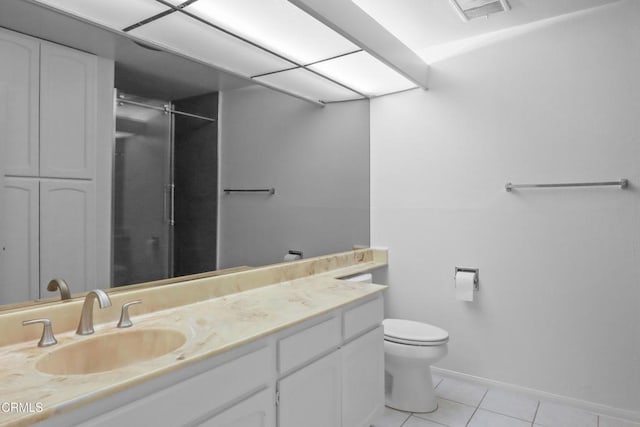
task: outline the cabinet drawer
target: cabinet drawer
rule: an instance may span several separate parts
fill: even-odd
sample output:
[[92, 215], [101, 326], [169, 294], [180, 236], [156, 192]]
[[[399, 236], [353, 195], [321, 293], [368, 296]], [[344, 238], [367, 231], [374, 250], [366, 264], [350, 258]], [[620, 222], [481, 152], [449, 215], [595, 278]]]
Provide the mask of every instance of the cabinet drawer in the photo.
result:
[[283, 373], [301, 365], [330, 350], [338, 347], [341, 342], [341, 326], [339, 317], [334, 317], [316, 325], [312, 326], [286, 338], [281, 339], [278, 343], [278, 364], [279, 372]]
[[348, 340], [359, 334], [375, 327], [381, 323], [384, 315], [383, 310], [383, 299], [379, 297], [374, 300], [368, 302], [346, 311], [344, 314], [344, 339]]
[[213, 368], [213, 369], [180, 382], [166, 389], [99, 416], [82, 424], [82, 427], [94, 426], [135, 425], [148, 425], [151, 420], [161, 420], [162, 425], [173, 426], [184, 425], [213, 412], [220, 407], [267, 384], [273, 368], [269, 346]]

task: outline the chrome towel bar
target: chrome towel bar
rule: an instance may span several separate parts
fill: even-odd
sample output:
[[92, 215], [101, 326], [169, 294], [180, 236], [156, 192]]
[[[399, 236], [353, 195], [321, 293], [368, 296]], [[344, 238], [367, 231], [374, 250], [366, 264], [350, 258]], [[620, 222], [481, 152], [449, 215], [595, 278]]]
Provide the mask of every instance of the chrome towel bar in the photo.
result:
[[550, 188], [573, 187], [580, 187], [603, 186], [618, 186], [622, 189], [628, 188], [629, 182], [627, 179], [621, 179], [618, 181], [590, 182], [570, 183], [541, 184], [513, 184], [509, 182], [505, 186], [506, 191], [510, 192], [514, 189], [523, 188]]
[[225, 189], [223, 190], [225, 194], [228, 194], [234, 192], [249, 193], [247, 192], [268, 193], [270, 194], [268, 195], [274, 195], [275, 193], [275, 188], [270, 188], [266, 189]]

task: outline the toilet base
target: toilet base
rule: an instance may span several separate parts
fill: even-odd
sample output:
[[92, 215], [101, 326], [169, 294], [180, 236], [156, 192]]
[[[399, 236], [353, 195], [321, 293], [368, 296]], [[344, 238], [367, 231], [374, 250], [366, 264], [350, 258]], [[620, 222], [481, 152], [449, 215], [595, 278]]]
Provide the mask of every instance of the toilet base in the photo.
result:
[[[427, 413], [436, 411], [438, 408], [433, 385], [430, 366], [425, 366], [418, 370], [395, 370], [392, 374], [387, 371], [385, 377], [385, 405], [391, 408], [408, 412]], [[400, 385], [394, 387], [394, 383]]]

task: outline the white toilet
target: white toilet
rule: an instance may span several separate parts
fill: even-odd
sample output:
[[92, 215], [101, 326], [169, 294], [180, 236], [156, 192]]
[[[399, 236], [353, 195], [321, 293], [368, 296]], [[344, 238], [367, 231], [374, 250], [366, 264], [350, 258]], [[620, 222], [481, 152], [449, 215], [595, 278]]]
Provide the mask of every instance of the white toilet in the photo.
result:
[[424, 323], [399, 319], [386, 319], [383, 321], [384, 333], [385, 369], [385, 386], [386, 406], [408, 412], [431, 412], [437, 409], [430, 367], [434, 363], [442, 359], [447, 353], [448, 332], [440, 328]]

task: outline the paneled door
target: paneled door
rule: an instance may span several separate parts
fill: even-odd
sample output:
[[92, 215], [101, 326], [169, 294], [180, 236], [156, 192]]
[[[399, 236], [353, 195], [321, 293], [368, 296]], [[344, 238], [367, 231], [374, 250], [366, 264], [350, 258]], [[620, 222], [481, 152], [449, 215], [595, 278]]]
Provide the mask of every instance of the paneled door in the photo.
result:
[[109, 287], [107, 283], [96, 283], [96, 231], [95, 184], [91, 181], [80, 180], [42, 179], [40, 183], [40, 251], [42, 255], [40, 259], [40, 297], [52, 296], [46, 289], [48, 281], [53, 278], [65, 278], [73, 292]]
[[7, 31], [0, 28], [0, 153], [0, 173], [22, 176], [38, 176], [38, 150], [39, 138], [38, 134], [39, 100], [39, 41], [30, 37]]
[[0, 305], [21, 302], [39, 298], [39, 214], [38, 210], [39, 202], [39, 180], [31, 178], [8, 178], [0, 176], [0, 181], [3, 185], [0, 189]]
[[45, 42], [41, 44], [40, 96], [40, 176], [45, 177], [94, 179], [95, 175], [96, 124], [97, 58], [93, 55]]
[[301, 369], [279, 381], [278, 427], [314, 427], [341, 426], [341, 356], [339, 350], [334, 352]]

